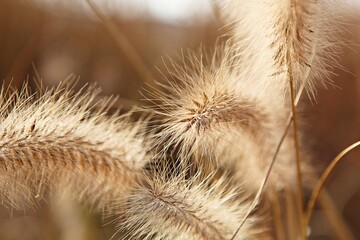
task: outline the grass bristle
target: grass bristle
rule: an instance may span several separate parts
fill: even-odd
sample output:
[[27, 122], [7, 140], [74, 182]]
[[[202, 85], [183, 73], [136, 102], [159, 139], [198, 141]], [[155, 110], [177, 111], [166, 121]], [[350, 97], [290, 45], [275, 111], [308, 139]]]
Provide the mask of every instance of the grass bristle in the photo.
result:
[[[219, 176], [214, 173], [204, 177], [200, 172], [187, 179], [185, 171], [176, 176], [170, 177], [161, 172], [153, 174], [147, 178], [145, 183], [134, 190], [128, 200], [125, 214], [126, 218], [122, 226], [130, 231], [130, 239], [136, 238], [139, 239], [229, 239], [235, 231], [235, 226], [243, 217], [249, 205], [247, 194], [239, 188], [231, 186], [228, 178], [224, 175]], [[265, 226], [264, 216], [259, 216], [255, 213], [244, 227], [243, 231], [239, 235], [236, 239], [244, 239], [255, 238], [261, 235], [265, 239], [270, 239], [268, 230]]]
[[54, 187], [59, 191], [66, 192], [66, 187], [76, 192], [75, 197], [101, 206], [116, 195], [120, 198], [123, 192], [137, 180], [143, 167], [150, 159], [146, 149], [147, 143], [142, 133], [145, 126], [144, 121], [131, 122], [129, 116], [114, 115], [109, 117], [105, 114], [111, 99], [103, 99], [103, 103], [98, 103], [98, 110], [94, 109], [95, 98], [98, 94], [98, 90], [93, 88], [86, 89], [74, 95], [70, 87], [61, 86], [47, 91], [42, 96], [30, 95], [27, 86], [20, 92], [13, 93], [9, 98], [5, 96], [5, 90], [1, 96], [0, 123], [1, 147], [0, 156], [2, 200], [8, 203], [13, 207], [19, 208], [24, 199], [27, 204], [34, 202], [38, 198], [42, 198], [45, 190]]

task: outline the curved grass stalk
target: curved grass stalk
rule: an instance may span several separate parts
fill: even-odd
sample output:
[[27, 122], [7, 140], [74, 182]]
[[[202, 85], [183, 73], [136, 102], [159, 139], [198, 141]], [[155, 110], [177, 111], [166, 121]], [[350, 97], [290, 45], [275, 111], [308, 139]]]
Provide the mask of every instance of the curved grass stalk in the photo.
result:
[[307, 205], [306, 212], [305, 210], [304, 226], [308, 226], [315, 204], [327, 180], [337, 165], [343, 158], [346, 154], [350, 152], [354, 149], [360, 146], [360, 141], [357, 141], [343, 150], [332, 160], [330, 164], [325, 170], [323, 174], [322, 174], [313, 191]]

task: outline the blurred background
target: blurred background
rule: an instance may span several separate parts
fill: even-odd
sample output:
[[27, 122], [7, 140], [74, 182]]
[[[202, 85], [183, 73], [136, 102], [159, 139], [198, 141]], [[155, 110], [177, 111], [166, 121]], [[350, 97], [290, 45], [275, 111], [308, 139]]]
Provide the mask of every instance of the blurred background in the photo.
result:
[[[126, 107], [133, 104], [143, 104], [141, 91], [153, 84], [153, 79], [162, 79], [167, 73], [163, 62], [170, 58], [177, 58], [183, 49], [198, 49], [202, 45], [210, 48], [214, 47], [219, 38], [225, 40], [226, 29], [218, 16], [218, 10], [212, 0], [92, 0], [103, 15], [102, 21], [85, 0], [64, 1], [60, 0], [0, 0], [0, 80], [18, 89], [27, 79], [34, 87], [34, 78], [40, 78], [45, 86], [54, 86], [72, 73], [80, 77], [77, 87], [94, 81], [102, 88], [105, 95], [114, 94], [119, 95], [118, 107]], [[340, 13], [345, 45], [340, 56], [341, 68], [337, 68], [333, 78], [334, 84], [327, 89], [319, 88], [316, 100], [309, 101], [304, 95], [301, 108], [301, 114], [304, 120], [303, 137], [306, 150], [310, 152], [320, 174], [326, 165], [343, 149], [360, 138], [360, 1], [348, 0], [343, 3], [352, 6], [345, 11]], [[0, 209], [0, 240], [21, 239], [108, 239], [114, 234], [108, 224], [112, 219], [101, 220], [99, 216], [71, 203], [59, 205], [55, 199], [46, 204], [39, 204], [37, 208], [19, 212], [4, 208]], [[360, 240], [360, 150], [355, 150], [341, 163], [328, 182], [327, 187], [343, 216], [356, 237]], [[331, 229], [324, 218], [321, 210], [315, 211], [312, 223], [312, 240], [334, 239]], [[144, 64], [139, 67], [139, 60]]]

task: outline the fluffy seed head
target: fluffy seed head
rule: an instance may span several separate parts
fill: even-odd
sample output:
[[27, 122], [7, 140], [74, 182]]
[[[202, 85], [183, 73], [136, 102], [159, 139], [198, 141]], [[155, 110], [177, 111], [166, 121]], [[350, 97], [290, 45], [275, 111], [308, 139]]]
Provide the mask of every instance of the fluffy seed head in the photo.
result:
[[281, 95], [288, 87], [289, 78], [292, 77], [297, 88], [306, 83], [307, 91], [313, 95], [316, 83], [323, 83], [328, 80], [335, 63], [334, 59], [338, 52], [334, 46], [338, 46], [336, 17], [334, 13], [337, 6], [332, 0], [323, 1], [306, 0], [302, 1], [294, 0], [245, 1], [229, 0], [223, 0], [219, 2], [222, 8], [222, 13], [233, 26], [232, 35], [240, 57], [247, 60], [240, 64], [251, 67], [249, 74], [256, 76], [269, 89], [278, 90]]
[[[149, 177], [143, 185], [135, 189], [129, 198], [125, 212], [126, 220], [122, 227], [130, 231], [129, 235], [131, 238], [150, 239], [230, 239], [237, 226], [242, 219], [249, 206], [246, 194], [235, 187], [231, 187], [227, 178], [223, 177], [215, 179], [213, 174], [204, 179], [200, 174], [187, 179], [183, 175], [169, 178], [161, 174]], [[236, 239], [246, 239], [258, 237], [258, 234], [263, 234], [263, 239], [269, 239], [265, 229], [262, 224], [259, 216], [253, 215], [246, 223], [241, 232]]]
[[236, 86], [235, 83], [238, 79], [237, 71], [232, 68], [231, 61], [226, 54], [217, 52], [220, 56], [214, 56], [211, 60], [190, 55], [190, 65], [176, 66], [171, 75], [178, 80], [170, 80], [165, 86], [165, 90], [155, 95], [160, 101], [156, 107], [155, 112], [161, 123], [157, 130], [155, 145], [160, 153], [173, 152], [182, 160], [186, 160], [195, 155], [199, 157], [206, 155], [208, 159], [218, 159], [218, 156], [229, 150], [228, 146], [238, 144], [236, 148], [241, 151], [242, 145], [258, 137], [257, 132], [262, 128], [266, 115], [262, 110], [257, 97]]
[[14, 207], [19, 208], [24, 200], [28, 203], [32, 203], [37, 198], [41, 198], [44, 192], [50, 188], [57, 188], [57, 192], [72, 192], [75, 198], [103, 206], [117, 197], [121, 197], [124, 191], [139, 178], [140, 170], [150, 158], [147, 153], [145, 136], [141, 134], [144, 126], [143, 121], [131, 123], [129, 116], [105, 116], [110, 100], [105, 99], [97, 104], [98, 110], [94, 109], [95, 99], [98, 94], [98, 90], [93, 88], [85, 89], [77, 94], [72, 93], [71, 87], [61, 86], [45, 92], [42, 96], [30, 95], [27, 86], [22, 91], [7, 95], [3, 89], [0, 99], [1, 103], [0, 112], [0, 161], [2, 200]]

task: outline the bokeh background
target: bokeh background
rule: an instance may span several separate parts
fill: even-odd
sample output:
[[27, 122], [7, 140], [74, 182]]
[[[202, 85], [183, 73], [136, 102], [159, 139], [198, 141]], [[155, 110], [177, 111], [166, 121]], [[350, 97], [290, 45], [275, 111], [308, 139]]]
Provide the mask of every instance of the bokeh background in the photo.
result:
[[[30, 85], [35, 86], [34, 79], [41, 79], [45, 86], [54, 86], [72, 73], [79, 76], [78, 88], [87, 83], [97, 83], [103, 90], [104, 95], [115, 94], [121, 97], [115, 106], [125, 108], [133, 104], [145, 104], [141, 92], [153, 84], [138, 71], [127, 54], [118, 44], [118, 39], [112, 34], [84, 0], [63, 1], [59, 0], [0, 0], [0, 80], [18, 89], [26, 80]], [[226, 28], [218, 15], [218, 10], [211, 0], [93, 0], [100, 11], [110, 20], [119, 33], [128, 43], [154, 79], [162, 79], [167, 73], [163, 62], [170, 58], [177, 59], [182, 50], [189, 49], [197, 50], [201, 46], [214, 47], [217, 41], [226, 40]], [[304, 146], [311, 153], [320, 175], [325, 166], [343, 149], [360, 138], [360, 1], [348, 1], [343, 2], [352, 6], [345, 11], [340, 11], [344, 45], [340, 57], [340, 67], [336, 69], [333, 78], [333, 85], [326, 88], [319, 88], [316, 99], [310, 100], [303, 96], [301, 110]], [[92, 213], [70, 201], [65, 204], [57, 203], [56, 199], [51, 199], [45, 204], [39, 203], [37, 207], [19, 211], [4, 208], [0, 208], [0, 239], [8, 240], [17, 239], [95, 239], [109, 239], [114, 233], [108, 225], [114, 219], [108, 218], [101, 220], [100, 215]], [[332, 175], [327, 186], [345, 220], [356, 237], [360, 240], [360, 150], [355, 150], [347, 156]], [[330, 228], [325, 219], [321, 210], [316, 210], [312, 222], [312, 239], [335, 239]]]

